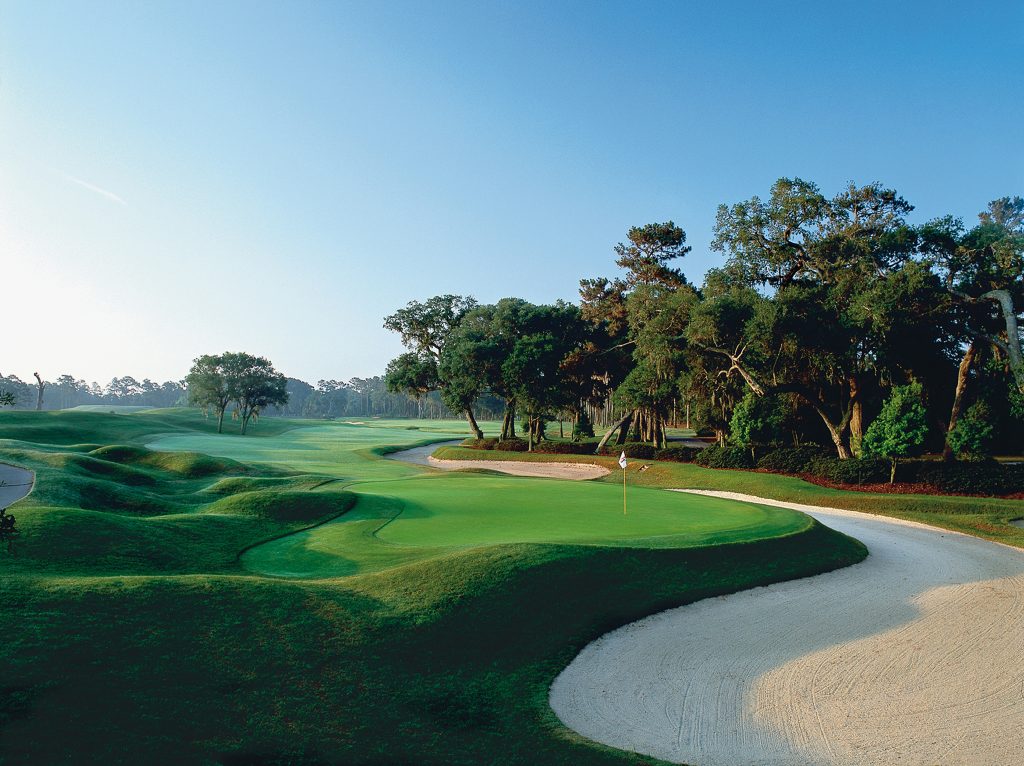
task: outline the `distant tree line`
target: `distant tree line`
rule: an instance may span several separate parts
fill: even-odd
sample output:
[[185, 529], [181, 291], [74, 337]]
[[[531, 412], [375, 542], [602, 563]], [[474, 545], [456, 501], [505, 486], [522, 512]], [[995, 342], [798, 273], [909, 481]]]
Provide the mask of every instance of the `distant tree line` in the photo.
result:
[[[161, 407], [184, 406], [187, 400], [184, 381], [167, 381], [159, 384], [147, 378], [140, 381], [130, 376], [116, 377], [104, 386], [94, 381], [90, 383], [65, 373], [53, 381], [41, 380], [44, 390], [42, 410], [65, 409], [83, 405], [118, 405]], [[0, 376], [0, 406], [11, 406], [17, 409], [36, 409], [40, 383], [24, 381], [14, 375]]]
[[575, 422], [581, 439], [595, 420], [607, 429], [602, 442], [635, 440], [665, 447], [667, 427], [685, 407], [695, 422], [725, 442], [746, 446], [822, 443], [842, 459], [869, 454], [895, 459], [924, 449], [942, 450], [947, 458], [1024, 449], [1024, 364], [1018, 327], [1024, 308], [1024, 198], [1004, 197], [991, 202], [971, 228], [949, 215], [915, 226], [905, 220], [912, 206], [894, 191], [877, 184], [850, 186], [828, 198], [814, 184], [799, 179], [779, 179], [767, 196], [718, 207], [713, 248], [723, 256], [698, 288], [677, 265], [689, 251], [684, 230], [670, 221], [632, 228], [614, 249], [621, 276], [581, 280], [581, 303], [538, 306], [513, 297], [485, 306], [468, 297], [445, 295], [411, 303], [386, 318], [383, 326], [398, 333], [407, 351], [389, 364], [385, 378], [387, 389], [414, 397], [437, 396], [454, 412], [461, 412], [479, 439], [476, 404], [488, 394], [506, 405], [500, 438], [513, 437], [520, 416], [529, 442], [543, 437], [544, 421], [565, 417]]

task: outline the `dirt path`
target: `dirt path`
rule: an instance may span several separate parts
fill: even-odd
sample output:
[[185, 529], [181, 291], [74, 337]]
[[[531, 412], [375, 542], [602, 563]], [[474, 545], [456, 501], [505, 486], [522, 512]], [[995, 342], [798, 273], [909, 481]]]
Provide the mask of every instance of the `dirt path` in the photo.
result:
[[444, 470], [453, 470], [471, 468], [492, 470], [512, 475], [573, 480], [585, 480], [599, 478], [608, 474], [609, 470], [601, 466], [587, 464], [514, 461], [469, 460], [442, 460], [432, 457], [432, 452], [441, 446], [461, 443], [457, 440], [419, 447], [389, 454], [387, 458], [421, 465], [425, 465]]
[[801, 510], [864, 542], [872, 554], [861, 564], [821, 576], [760, 588], [667, 611], [609, 633], [587, 647], [552, 684], [550, 703], [560, 719], [583, 736], [620, 748], [698, 766], [868, 764], [1014, 766], [1023, 762], [1024, 733], [1024, 551], [922, 525], [858, 513], [772, 501], [733, 493], [702, 493]]
[[0, 508], [6, 508], [27, 495], [31, 491], [34, 480], [34, 475], [32, 471], [0, 462]]

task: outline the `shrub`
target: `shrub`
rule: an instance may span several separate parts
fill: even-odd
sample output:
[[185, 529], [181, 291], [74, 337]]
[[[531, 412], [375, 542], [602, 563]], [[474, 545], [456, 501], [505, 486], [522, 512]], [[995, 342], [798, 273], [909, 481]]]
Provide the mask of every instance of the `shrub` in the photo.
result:
[[574, 427], [572, 436], [573, 440], [577, 441], [588, 438], [594, 438], [594, 433], [593, 426], [585, 408], [581, 411]]
[[526, 440], [518, 438], [509, 438], [511, 439], [498, 440], [494, 447], [495, 450], [517, 452], [526, 452], [529, 448], [529, 444]]
[[744, 469], [753, 468], [753, 461], [749, 450], [741, 447], [728, 447], [712, 446], [702, 450], [695, 457], [693, 462], [699, 465], [710, 468]]
[[477, 439], [473, 438], [465, 439], [460, 445], [471, 449], [486, 450], [494, 450], [499, 441], [498, 439], [494, 438]]
[[769, 471], [794, 474], [806, 472], [813, 461], [825, 456], [821, 447], [816, 445], [791, 448], [781, 448], [770, 451], [758, 460], [757, 468]]
[[655, 459], [665, 461], [685, 463], [689, 463], [694, 461], [701, 448], [697, 448], [677, 446], [673, 446], [658, 451], [655, 455]]
[[807, 467], [808, 472], [833, 483], [858, 485], [879, 483], [888, 481], [890, 477], [890, 462], [881, 458], [851, 458], [843, 460], [830, 457], [820, 457], [811, 461]]
[[894, 387], [877, 418], [872, 422], [864, 436], [863, 448], [866, 455], [888, 458], [891, 462], [890, 483], [895, 480], [898, 458], [921, 453], [928, 431], [927, 415], [923, 402], [923, 388], [918, 382], [905, 386]]
[[545, 441], [538, 444], [534, 445], [534, 451], [543, 454], [565, 454], [580, 455], [593, 454], [596, 446], [594, 442], [567, 442]]
[[613, 445], [607, 446], [602, 450], [600, 454], [605, 455], [617, 456], [623, 452], [629, 458], [644, 460], [654, 459], [658, 449], [650, 444], [635, 442], [622, 445]]
[[759, 397], [748, 391], [744, 397], [735, 407], [730, 422], [730, 440], [736, 445], [746, 447], [777, 443], [785, 416], [782, 399], [772, 397]]
[[947, 436], [950, 446], [957, 455], [979, 457], [990, 455], [994, 433], [993, 416], [989, 407], [983, 401], [979, 401], [970, 406]]
[[989, 459], [988, 461], [937, 463], [922, 467], [919, 472], [919, 479], [942, 492], [965, 494], [996, 495], [1010, 494], [1024, 492], [1024, 466], [1014, 465], [1003, 465]]

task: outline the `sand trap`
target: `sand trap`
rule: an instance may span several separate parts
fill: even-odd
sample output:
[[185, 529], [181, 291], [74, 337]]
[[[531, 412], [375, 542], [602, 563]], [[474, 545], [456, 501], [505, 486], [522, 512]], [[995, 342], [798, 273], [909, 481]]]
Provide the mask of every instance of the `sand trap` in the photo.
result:
[[16, 466], [0, 463], [0, 508], [6, 508], [27, 495], [31, 491], [34, 480], [33, 472]]
[[1016, 766], [1024, 759], [1024, 551], [922, 525], [851, 512], [772, 501], [734, 493], [702, 492], [711, 495], [798, 509], [864, 542], [872, 553], [863, 563], [832, 573], [707, 600], [652, 616], [608, 634], [586, 647], [553, 684], [549, 701], [560, 720], [586, 737], [623, 749], [698, 766], [866, 764]]
[[548, 463], [516, 461], [464, 460], [440, 460], [431, 455], [438, 447], [461, 444], [461, 440], [454, 440], [427, 445], [388, 454], [385, 458], [447, 470], [453, 470], [471, 468], [492, 470], [512, 475], [573, 480], [585, 480], [599, 478], [611, 472], [602, 466], [572, 463]]
[[573, 480], [588, 480], [602, 477], [610, 473], [609, 469], [596, 465], [571, 463], [475, 460], [441, 460], [430, 456], [428, 460], [428, 465], [445, 470], [452, 470], [469, 468], [486, 469], [519, 476], [553, 478]]

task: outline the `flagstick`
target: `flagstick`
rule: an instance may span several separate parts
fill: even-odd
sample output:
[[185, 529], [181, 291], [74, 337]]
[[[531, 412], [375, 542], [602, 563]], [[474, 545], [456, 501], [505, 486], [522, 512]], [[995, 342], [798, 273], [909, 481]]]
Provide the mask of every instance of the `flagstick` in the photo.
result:
[[623, 466], [623, 512], [626, 516], [626, 470]]

